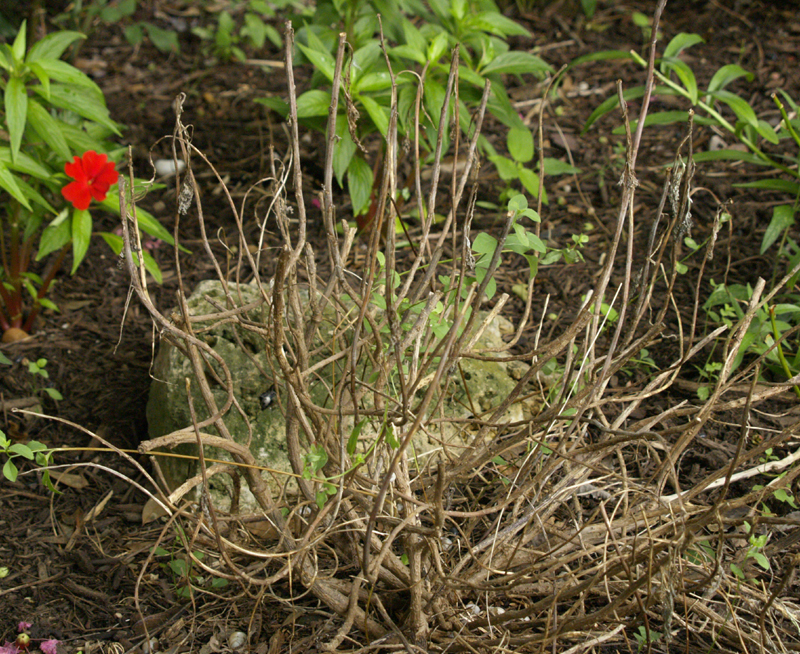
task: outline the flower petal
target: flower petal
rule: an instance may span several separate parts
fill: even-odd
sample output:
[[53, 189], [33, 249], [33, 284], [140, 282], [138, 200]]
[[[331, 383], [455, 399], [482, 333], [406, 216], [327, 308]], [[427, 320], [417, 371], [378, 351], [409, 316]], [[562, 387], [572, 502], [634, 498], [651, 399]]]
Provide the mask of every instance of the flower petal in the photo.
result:
[[91, 201], [92, 193], [90, 186], [83, 180], [77, 180], [62, 188], [62, 196], [68, 201], [77, 209], [84, 210], [88, 209]]
[[104, 154], [99, 154], [96, 152], [91, 150], [84, 153], [82, 160], [84, 170], [88, 178], [91, 179], [95, 178], [102, 170], [108, 160], [107, 156]]
[[72, 162], [66, 163], [64, 168], [67, 175], [76, 180], [88, 181], [86, 173], [85, 173], [82, 160], [77, 156], [75, 156]]

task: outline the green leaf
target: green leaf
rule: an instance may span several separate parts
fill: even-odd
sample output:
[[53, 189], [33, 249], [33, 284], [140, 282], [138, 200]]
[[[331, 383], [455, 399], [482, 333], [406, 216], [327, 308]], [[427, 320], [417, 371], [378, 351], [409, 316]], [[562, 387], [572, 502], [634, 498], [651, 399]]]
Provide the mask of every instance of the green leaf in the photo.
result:
[[597, 0], [581, 0], [581, 5], [585, 16], [590, 19], [592, 18], [596, 10]]
[[781, 205], [774, 208], [772, 218], [763, 238], [759, 254], [763, 254], [768, 250], [787, 228], [791, 227], [795, 223], [794, 214], [794, 208], [790, 205]]
[[433, 39], [428, 47], [427, 56], [427, 61], [431, 63], [437, 63], [447, 49], [448, 43], [448, 32], [442, 31]]
[[37, 78], [42, 86], [45, 99], [49, 99], [50, 79], [49, 75], [39, 63], [34, 62], [34, 63], [27, 64], [29, 69]]
[[582, 172], [580, 168], [572, 166], [566, 162], [561, 161], [557, 159], [545, 157], [544, 160], [544, 170], [546, 175], [551, 176], [567, 174], [578, 174]]
[[718, 150], [713, 151], [694, 153], [693, 156], [695, 162], [700, 162], [726, 160], [737, 161], [760, 165], [771, 165], [753, 153], [734, 150]]
[[703, 43], [704, 39], [697, 34], [687, 33], [680, 33], [674, 37], [666, 47], [664, 51], [664, 59], [675, 57], [683, 50], [699, 43]]
[[352, 457], [355, 452], [360, 434], [366, 421], [366, 418], [362, 418], [354, 427], [348, 439], [347, 447], [347, 451], [348, 455]]
[[26, 63], [39, 62], [43, 60], [58, 60], [69, 46], [77, 40], [85, 39], [86, 35], [73, 31], [59, 31], [50, 34], [34, 44], [29, 51], [26, 58]]
[[615, 50], [608, 50], [581, 56], [573, 60], [569, 65], [570, 68], [587, 62], [614, 60], [632, 60], [634, 59], [632, 55], [629, 51]]
[[[136, 210], [137, 222], [142, 231], [159, 240], [162, 240], [170, 245], [174, 245], [174, 240], [172, 234], [164, 228], [152, 214], [137, 206]], [[119, 194], [114, 192], [108, 194], [105, 200], [102, 201], [98, 204], [118, 215], [120, 215]], [[181, 246], [182, 251], [187, 252], [189, 251]]]
[[9, 451], [29, 460], [34, 460], [34, 455], [30, 448], [20, 443], [14, 443], [9, 447]]
[[788, 180], [780, 179], [762, 179], [754, 182], [733, 184], [734, 187], [743, 188], [753, 188], [776, 191], [794, 195], [800, 194], [800, 183]]
[[71, 225], [69, 220], [66, 220], [69, 211], [65, 210], [43, 230], [40, 240], [36, 260], [39, 261], [49, 254], [60, 249], [69, 243], [71, 239]]
[[371, 71], [382, 55], [380, 44], [378, 40], [371, 40], [365, 45], [361, 47], [353, 53], [351, 68], [354, 87], [361, 87], [358, 83], [360, 79]]
[[353, 90], [360, 93], [381, 91], [391, 87], [391, 77], [388, 71], [381, 71], [369, 73], [359, 78], [353, 85]]
[[495, 166], [499, 175], [503, 181], [509, 181], [518, 179], [519, 175], [519, 171], [515, 162], [501, 155], [495, 155], [487, 157]]
[[318, 472], [328, 463], [328, 455], [324, 448], [320, 445], [314, 445], [304, 456], [305, 462], [314, 474]]
[[693, 105], [697, 104], [699, 97], [699, 92], [695, 76], [691, 68], [684, 62], [677, 58], [669, 59], [665, 58], [662, 64], [662, 70], [667, 69], [674, 71], [680, 81], [688, 93], [689, 98]]
[[[87, 119], [98, 123], [106, 127], [116, 134], [122, 136], [117, 124], [110, 120], [102, 93], [95, 93], [84, 87], [74, 88], [60, 84], [51, 85], [49, 102], [57, 107], [75, 112]], [[32, 89], [40, 96], [44, 95], [40, 86]]]
[[[619, 105], [619, 96], [615, 94], [603, 101], [590, 115], [583, 127], [582, 132], [583, 134], [602, 116], [615, 110]], [[637, 99], [643, 96], [645, 92], [645, 86], [640, 86], [623, 91], [623, 97], [625, 101], [629, 101], [633, 99]]]
[[331, 103], [331, 93], [320, 90], [311, 90], [302, 94], [297, 100], [297, 112], [298, 118], [305, 118], [319, 116], [327, 116]]
[[547, 249], [543, 241], [537, 236], [533, 232], [528, 232], [528, 240], [531, 248], [537, 252], [541, 254], [545, 254]]
[[84, 87], [92, 89], [102, 95], [102, 92], [95, 82], [81, 71], [65, 62], [58, 60], [47, 60], [38, 61], [37, 65], [52, 79], [70, 85]]
[[520, 213], [528, 209], [528, 205], [527, 198], [521, 194], [517, 194], [511, 198], [508, 202], [508, 212]]
[[357, 216], [363, 213], [368, 207], [373, 184], [373, 174], [368, 164], [360, 156], [354, 156], [347, 171], [348, 185], [349, 192], [353, 208], [353, 215]]
[[12, 163], [11, 159], [10, 148], [4, 147], [0, 147], [0, 161], [13, 170], [35, 177], [42, 180], [47, 180], [52, 178], [54, 174], [52, 170], [44, 166], [23, 152], [18, 153], [16, 161]]
[[288, 115], [289, 111], [289, 104], [277, 97], [267, 97], [265, 98], [256, 98], [255, 102], [262, 104], [266, 106], [284, 117]]
[[144, 31], [141, 23], [135, 23], [124, 28], [124, 35], [129, 44], [135, 46], [141, 44], [144, 39]]
[[141, 23], [147, 32], [148, 36], [155, 47], [162, 52], [169, 53], [178, 53], [180, 48], [176, 32], [163, 29], [149, 22]]
[[498, 241], [492, 236], [484, 232], [480, 232], [476, 237], [472, 245], [473, 251], [482, 255], [482, 258], [487, 257], [491, 258], [493, 255], [498, 245]]
[[27, 109], [28, 122], [42, 140], [60, 156], [65, 162], [71, 159], [71, 152], [62, 132], [58, 121], [35, 100], [31, 98], [28, 103], [28, 111]]
[[[58, 213], [54, 209], [35, 188], [20, 178], [16, 178], [17, 183], [25, 197], [29, 200], [43, 208], [50, 213], [54, 214]], [[28, 227], [26, 225], [26, 237], [31, 235]], [[30, 219], [35, 221], [35, 218]]]
[[76, 209], [73, 213], [72, 220], [72, 230], [71, 230], [73, 246], [73, 264], [71, 272], [73, 275], [83, 259], [88, 249], [90, 242], [92, 230], [92, 223], [91, 214], [86, 210], [80, 210]]
[[478, 29], [500, 37], [515, 36], [531, 37], [530, 32], [517, 22], [503, 15], [496, 11], [485, 11], [467, 15], [464, 24], [464, 28], [469, 28]]
[[720, 90], [739, 77], [746, 77], [747, 81], [752, 81], [754, 77], [752, 73], [750, 73], [741, 67], [735, 64], [730, 64], [720, 67], [713, 76], [708, 86], [707, 92], [712, 93]]
[[388, 108], [380, 105], [373, 99], [366, 96], [358, 95], [357, 98], [363, 106], [370, 118], [378, 129], [382, 136], [387, 137], [389, 119], [387, 114]]
[[247, 12], [244, 18], [245, 24], [240, 31], [240, 35], [249, 37], [251, 43], [254, 48], [259, 49], [263, 48], [267, 37], [266, 26], [263, 20], [255, 14]]
[[0, 46], [0, 68], [6, 71], [10, 71], [14, 65], [13, 60], [9, 44], [3, 43]]
[[16, 160], [17, 154], [20, 148], [26, 120], [28, 96], [25, 86], [21, 78], [12, 76], [7, 82], [5, 90], [5, 103], [6, 121], [9, 131], [9, 138], [11, 150], [12, 160]]
[[[324, 51], [315, 50], [305, 46], [298, 42], [297, 45], [313, 65], [318, 70], [327, 78], [329, 82], [333, 82], [333, 77], [335, 62], [333, 58], [328, 52]], [[314, 33], [309, 31], [309, 36]]]
[[421, 53], [409, 45], [402, 45], [394, 47], [390, 50], [390, 54], [399, 58], [411, 60], [423, 65], [427, 62], [425, 54]]
[[512, 127], [509, 131], [507, 139], [507, 143], [509, 151], [515, 161], [521, 163], [526, 163], [533, 159], [534, 151], [534, 138], [529, 128], [524, 128]]
[[540, 75], [552, 71], [552, 67], [540, 58], [527, 52], [517, 51], [511, 51], [501, 54], [496, 57], [480, 71], [483, 74], [523, 74], [530, 73]]
[[13, 57], [16, 62], [21, 62], [24, 60], [26, 48], [26, 27], [27, 21], [23, 20], [16, 37], [11, 47]]
[[720, 101], [728, 105], [737, 117], [740, 120], [756, 128], [758, 127], [758, 120], [754, 111], [746, 101], [733, 93], [722, 90], [708, 94], [715, 99]]
[[143, 262], [145, 268], [160, 286], [163, 282], [163, 275], [160, 268], [150, 252], [144, 250], [143, 255]]
[[99, 14], [101, 21], [108, 23], [115, 23], [126, 17], [133, 15], [136, 9], [137, 0], [122, 0], [117, 4], [106, 5]]
[[779, 144], [779, 139], [774, 128], [767, 122], [761, 119], [758, 119], [756, 129], [757, 133], [764, 139], [773, 144]]
[[411, 58], [424, 64], [425, 60], [427, 41], [421, 33], [409, 19], [403, 17], [402, 22], [403, 33], [405, 38], [406, 46], [418, 55], [420, 59], [412, 57]]
[[345, 120], [338, 120], [336, 127], [336, 133], [339, 141], [334, 145], [333, 164], [333, 170], [340, 187], [344, 188], [344, 176], [356, 151], [357, 146], [353, 141], [349, 133], [349, 129]]
[[21, 189], [17, 179], [3, 162], [0, 160], [0, 186], [4, 189], [24, 207], [30, 211], [31, 207], [26, 197]]
[[6, 479], [12, 483], [16, 481], [18, 474], [18, 470], [10, 457], [5, 463], [3, 467], [3, 474]]
[[[520, 168], [519, 171], [519, 178], [525, 189], [534, 197], [539, 198], [539, 176], [530, 169]], [[546, 204], [548, 203], [546, 191], [543, 187], [542, 190], [542, 202]]]

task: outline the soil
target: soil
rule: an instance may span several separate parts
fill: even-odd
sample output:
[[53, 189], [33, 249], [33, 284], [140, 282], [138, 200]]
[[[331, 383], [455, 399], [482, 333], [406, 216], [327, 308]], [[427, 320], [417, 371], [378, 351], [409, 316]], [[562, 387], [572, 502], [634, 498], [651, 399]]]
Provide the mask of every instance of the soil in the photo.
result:
[[[14, 639], [19, 621], [33, 622], [33, 639], [61, 639], [59, 652], [126, 651], [142, 640], [144, 615], [149, 632], [169, 645], [181, 620], [192, 620], [191, 636], [180, 651], [222, 651], [227, 633], [250, 628], [252, 646], [259, 652], [317, 651], [312, 635], [326, 618], [307, 597], [293, 607], [282, 602], [289, 588], [273, 587], [271, 597], [254, 598], [245, 593], [230, 593], [226, 602], [202, 601], [195, 606], [181, 602], [168, 578], [153, 562], [136, 585], [149, 551], [164, 529], [158, 521], [142, 526], [141, 511], [147, 497], [129, 482], [143, 477], [130, 461], [102, 451], [61, 452], [55, 459], [81, 481], [55, 496], [44, 489], [37, 475], [22, 476], [15, 484], [0, 480], [0, 565], [9, 571], [0, 581], [0, 643]], [[119, 448], [133, 451], [147, 436], [146, 407], [155, 342], [150, 316], [134, 299], [128, 304], [129, 279], [100, 237], [95, 237], [77, 275], [61, 274], [52, 296], [61, 312], [43, 314], [31, 339], [1, 348], [15, 366], [0, 369], [1, 428], [14, 440], [33, 438], [54, 447], [100, 447], [92, 432]], [[280, 153], [286, 152], [286, 134], [280, 119], [254, 100], [267, 95], [285, 96], [284, 68], [214, 61], [197, 37], [181, 34], [181, 55], [164, 55], [147, 42], [133, 48], [124, 38], [121, 26], [100, 25], [81, 49], [76, 64], [101, 84], [113, 119], [124, 125], [137, 176], [148, 176], [148, 157], [171, 157], [167, 140], [174, 127], [173, 101], [179, 92], [186, 93], [184, 121], [192, 124], [194, 141], [224, 178], [236, 204], [267, 172], [269, 143]], [[608, 226], [616, 222], [624, 136], [611, 134], [620, 119], [614, 112], [583, 135], [583, 123], [602, 100], [614, 93], [618, 77], [627, 88], [643, 82], [644, 74], [635, 64], [600, 60], [572, 68], [544, 122], [545, 156], [574, 161], [581, 174], [548, 179], [550, 202], [544, 213], [543, 234], [563, 243], [592, 223], [583, 263], [541, 269], [537, 282], [540, 295], [551, 294], [549, 310], [567, 321], [576, 311], [611, 240]], [[769, 93], [778, 88], [800, 99], [800, 23], [794, 2], [738, 2], [670, 0], [662, 22], [663, 44], [679, 32], [696, 32], [706, 39], [685, 57], [703, 86], [723, 64], [737, 63], [755, 75], [752, 82], [739, 81], [732, 86], [767, 120], [779, 118]], [[733, 227], [704, 277], [723, 280], [729, 255], [728, 281], [745, 284], [773, 276], [774, 256], [759, 253], [761, 241], [780, 195], [738, 188], [736, 184], [765, 176], [760, 168], [716, 162], [701, 165], [696, 178], [694, 239], [706, 238], [719, 202], [732, 200]], [[637, 11], [650, 16], [654, 3], [634, 0], [602, 5], [590, 22], [568, 1], [506, 10], [530, 29], [534, 39], [517, 42], [519, 47], [533, 48], [557, 69], [579, 56], [605, 50], [641, 49], [642, 30], [631, 17]], [[638, 158], [637, 212], [658, 207], [665, 169], [686, 129], [682, 126], [647, 129]], [[217, 253], [224, 262], [224, 243], [236, 238], [231, 208], [209, 173], [205, 178], [204, 209], [218, 236]], [[179, 228], [181, 242], [194, 251], [180, 261], [185, 288], [214, 275], [200, 248], [197, 226], [184, 221]], [[155, 303], [166, 312], [173, 305], [178, 280], [170, 247], [152, 250], [164, 273], [164, 284], [149, 286]], [[151, 190], [140, 204], [173, 229], [174, 190]], [[526, 115], [543, 93], [543, 85], [509, 78], [511, 97]], [[41, 397], [43, 412], [60, 420], [11, 413], [7, 401]], [[305, 162], [321, 160], [322, 138], [312, 135], [301, 142]], [[497, 279], [503, 291], [526, 279], [527, 271], [511, 265]], [[485, 199], [496, 199], [504, 186], [491, 171], [480, 189]], [[48, 380], [27, 374], [25, 360], [47, 359]], [[694, 148], [704, 151], [716, 133], [708, 127], [696, 127]], [[496, 231], [498, 219], [488, 211], [478, 217], [475, 230]], [[114, 231], [118, 219], [95, 213], [96, 231]], [[499, 147], [505, 142], [503, 126], [495, 123], [484, 130]], [[324, 252], [324, 237], [311, 215], [311, 244]], [[687, 284], [675, 294], [693, 307], [695, 289]], [[60, 390], [64, 400], [55, 402], [39, 391], [44, 384]], [[512, 292], [509, 318], [521, 315], [524, 305]], [[652, 354], [657, 364], [670, 358], [668, 341]], [[281, 62], [282, 53], [267, 49], [251, 56]], [[317, 169], [307, 166], [310, 207]], [[299, 91], [307, 89], [309, 69], [297, 71]], [[151, 3], [168, 16], [172, 3]], [[685, 379], [686, 399], [691, 400], [693, 379]], [[655, 110], [677, 107], [658, 98]], [[532, 327], [519, 346], [523, 349], [535, 335]], [[775, 402], [775, 415], [792, 406]], [[345, 211], [349, 200], [340, 193], [338, 201]], [[785, 552], [798, 552], [795, 542]]]

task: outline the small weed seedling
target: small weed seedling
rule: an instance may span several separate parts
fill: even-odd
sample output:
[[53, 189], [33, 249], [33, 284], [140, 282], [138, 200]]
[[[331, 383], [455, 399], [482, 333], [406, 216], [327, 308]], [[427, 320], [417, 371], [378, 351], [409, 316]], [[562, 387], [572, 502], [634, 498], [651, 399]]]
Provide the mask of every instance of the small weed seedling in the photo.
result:
[[155, 548], [153, 555], [170, 559], [159, 565], [173, 577], [176, 588], [176, 593], [179, 597], [187, 599], [191, 597], [194, 591], [207, 585], [210, 589], [219, 589], [227, 586], [228, 580], [213, 576], [209, 581], [196, 570], [192, 557], [202, 561], [205, 555], [200, 551], [192, 551], [190, 557], [184, 550], [185, 535], [182, 529], [178, 527], [179, 533], [176, 537], [172, 549], [168, 550], [160, 546]]
[[16, 482], [20, 471], [14, 461], [20, 457], [30, 461], [35, 460], [37, 465], [44, 469], [42, 480], [45, 486], [52, 492], [58, 492], [54, 487], [50, 478], [48, 468], [51, 462], [52, 453], [48, 450], [47, 446], [40, 442], [31, 440], [27, 444], [11, 442], [0, 429], [0, 449], [7, 458], [2, 469], [3, 476], [11, 482]]

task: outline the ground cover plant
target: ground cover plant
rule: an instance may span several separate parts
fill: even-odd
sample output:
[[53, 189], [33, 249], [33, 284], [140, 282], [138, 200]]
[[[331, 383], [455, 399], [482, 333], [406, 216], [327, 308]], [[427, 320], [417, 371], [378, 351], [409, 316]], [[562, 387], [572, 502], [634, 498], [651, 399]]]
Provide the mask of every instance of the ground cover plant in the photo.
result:
[[[33, 327], [41, 308], [58, 309], [46, 295], [68, 253], [72, 253], [71, 273], [75, 273], [86, 254], [92, 233], [92, 218], [89, 208], [93, 201], [119, 212], [115, 196], [106, 197], [119, 176], [108, 156], [121, 154], [109, 139], [120, 134], [118, 126], [110, 119], [102, 92], [91, 78], [60, 59], [69, 46], [84, 38], [80, 33], [67, 31], [54, 33], [28, 47], [24, 21], [12, 44], [1, 44], [0, 65], [2, 69], [3, 107], [0, 115], [5, 129], [0, 136], [0, 186], [4, 190], [0, 251], [2, 266], [0, 273], [0, 328], [4, 333], [4, 341], [25, 336]], [[145, 214], [141, 227], [157, 237], [171, 241], [171, 237], [151, 215]], [[30, 266], [52, 254], [52, 260], [41, 277]], [[159, 276], [156, 262], [145, 253], [151, 271]], [[113, 245], [115, 236], [108, 234], [106, 238]]]
[[[175, 232], [186, 236], [188, 223], [198, 225], [191, 255], [177, 252], [179, 298], [188, 295], [190, 272], [200, 255], [231, 292], [210, 318], [261, 340], [273, 363], [263, 376], [276, 410], [285, 415], [297, 492], [266, 489], [248, 450], [225, 439], [226, 422], [237, 408], [237, 396], [215, 406], [195, 406], [195, 424], [141, 449], [184, 441], [220, 445], [232, 455], [224, 464], [206, 459], [195, 485], [237, 471], [263, 504], [253, 515], [229, 516], [207, 501], [195, 514], [180, 505], [183, 490], [160, 499], [171, 516], [121, 556], [108, 576], [138, 578], [131, 615], [149, 617], [134, 638], [155, 649], [183, 641], [191, 649], [249, 638], [251, 647], [287, 652], [296, 648], [513, 651], [663, 650], [766, 651], [796, 644], [793, 558], [781, 559], [791, 547], [796, 458], [797, 421], [788, 409], [770, 431], [758, 428], [764, 412], [777, 412], [796, 379], [759, 380], [779, 345], [768, 346], [737, 363], [753, 323], [769, 321], [769, 311], [795, 271], [777, 267], [768, 283], [756, 277], [719, 324], [701, 325], [710, 267], [733, 245], [723, 237], [742, 220], [736, 206], [702, 207], [692, 139], [676, 145], [670, 172], [644, 169], [641, 148], [650, 128], [622, 143], [622, 180], [603, 260], [595, 256], [595, 234], [569, 245], [574, 228], [554, 237], [551, 223], [557, 206], [516, 195], [504, 201], [492, 224], [480, 219], [476, 152], [487, 117], [480, 114], [458, 149], [450, 139], [453, 167], [444, 167], [435, 149], [430, 160], [439, 179], [412, 184], [408, 198], [418, 206], [419, 228], [397, 225], [398, 172], [390, 169], [377, 194], [376, 219], [387, 226], [361, 238], [339, 220], [346, 200], [335, 194], [336, 128], [328, 126], [322, 195], [301, 193], [314, 183], [302, 175], [304, 133], [292, 119], [290, 144], [268, 160], [267, 195], [241, 194], [195, 145], [203, 135], [186, 108], [176, 120], [176, 153], [188, 166], [166, 199], [181, 218]], [[228, 390], [224, 367], [211, 363], [199, 316], [163, 314], [172, 305], [134, 264], [141, 241], [131, 229], [139, 212], [123, 196], [125, 265], [140, 301], [165, 337], [180, 343], [196, 364], [190, 384]], [[526, 363], [514, 393], [451, 423], [463, 440], [439, 445], [439, 457], [411, 455], [413, 431], [444, 433], [448, 419], [437, 410], [453, 396], [466, 359], [517, 359]], [[512, 305], [508, 268], [526, 292], [507, 351], [485, 352], [475, 347], [468, 324], [478, 328]], [[62, 507], [77, 495], [60, 486], [64, 495], [54, 499], [63, 548], [95, 540], [102, 495], [85, 526], [68, 533]], [[565, 285], [575, 269], [591, 271], [590, 282], [551, 318], [550, 276]], [[708, 360], [720, 363], [704, 397], [679, 391]], [[211, 212], [217, 187], [236, 219], [235, 230], [223, 233]], [[693, 214], [712, 217], [694, 228], [697, 248], [678, 235], [691, 198]], [[261, 282], [258, 306], [242, 303], [235, 286], [252, 278]], [[435, 142], [445, 142], [454, 114], [441, 111]], [[224, 615], [212, 637], [202, 622], [205, 610]], [[508, 405], [524, 406], [525, 419], [510, 424], [502, 418]], [[314, 197], [321, 199], [321, 236], [315, 239]], [[33, 466], [23, 464], [13, 491], [32, 478]], [[394, 129], [387, 129], [386, 152], [401, 148]], [[294, 98], [295, 71], [289, 67], [287, 97]], [[146, 475], [123, 457], [131, 479]], [[646, 190], [652, 178], [663, 184], [657, 194]], [[444, 97], [454, 106], [455, 80]]]

